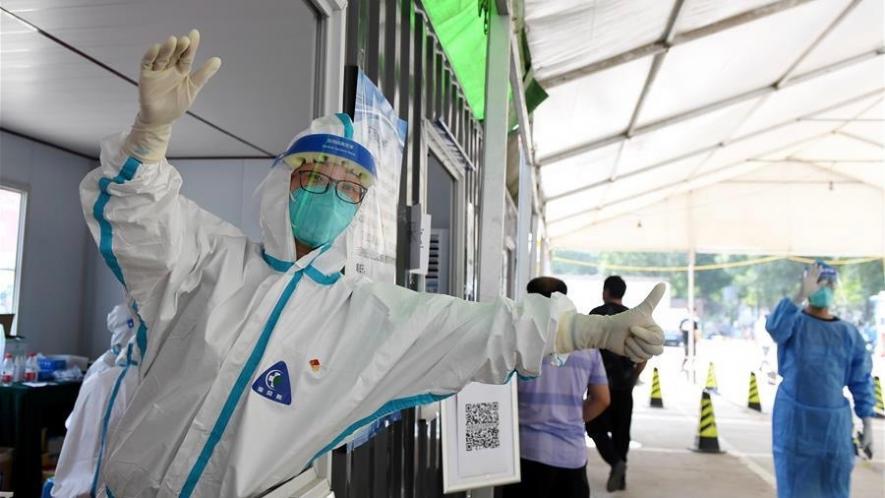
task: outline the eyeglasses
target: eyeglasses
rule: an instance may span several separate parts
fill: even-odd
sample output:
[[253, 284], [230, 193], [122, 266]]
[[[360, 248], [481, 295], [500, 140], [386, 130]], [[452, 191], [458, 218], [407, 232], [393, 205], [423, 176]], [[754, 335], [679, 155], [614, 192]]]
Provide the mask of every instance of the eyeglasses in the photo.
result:
[[327, 175], [313, 170], [296, 172], [298, 176], [300, 187], [308, 192], [316, 194], [322, 194], [326, 193], [331, 185], [335, 185], [335, 191], [338, 198], [351, 204], [357, 204], [361, 203], [367, 192], [367, 188], [355, 182], [344, 180], [334, 180]]

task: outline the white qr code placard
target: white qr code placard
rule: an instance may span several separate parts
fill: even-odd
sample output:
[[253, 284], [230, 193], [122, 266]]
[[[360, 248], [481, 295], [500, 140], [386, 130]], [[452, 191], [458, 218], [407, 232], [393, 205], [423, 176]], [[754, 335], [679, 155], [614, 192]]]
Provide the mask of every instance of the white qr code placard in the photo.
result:
[[443, 448], [443, 490], [447, 493], [519, 481], [519, 459], [518, 416], [516, 397], [516, 385], [513, 381], [506, 385], [470, 384], [455, 396], [442, 402]]
[[499, 412], [499, 402], [481, 402], [479, 403], [469, 403], [465, 404], [466, 412], [465, 441], [466, 451], [496, 448], [500, 447]]

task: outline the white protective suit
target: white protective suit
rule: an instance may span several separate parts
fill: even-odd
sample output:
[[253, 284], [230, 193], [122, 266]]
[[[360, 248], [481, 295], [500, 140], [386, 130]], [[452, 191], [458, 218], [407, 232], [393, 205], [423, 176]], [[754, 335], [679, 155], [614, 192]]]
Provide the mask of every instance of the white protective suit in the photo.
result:
[[292, 478], [354, 430], [384, 414], [448, 397], [469, 382], [504, 383], [514, 371], [526, 376], [537, 376], [543, 355], [551, 353], [560, 315], [574, 306], [562, 294], [550, 299], [531, 294], [521, 304], [502, 298], [490, 303], [468, 302], [447, 296], [417, 293], [404, 288], [339, 273], [345, 263], [345, 233], [330, 246], [319, 248], [298, 260], [288, 216], [290, 167], [282, 163], [272, 168], [260, 189], [262, 244], [253, 243], [235, 227], [205, 211], [179, 193], [182, 178], [166, 160], [144, 164], [120, 151], [125, 133], [103, 141], [100, 167], [89, 174], [81, 183], [81, 196], [87, 223], [107, 264], [138, 304], [139, 317], [147, 324], [146, 350], [139, 368], [140, 383], [125, 414], [108, 436], [102, 476], [108, 496], [254, 496]]
[[51, 495], [56, 498], [88, 497], [102, 486], [97, 477], [101, 473], [97, 467], [103, 449], [108, 428], [114, 426], [124, 411], [128, 400], [137, 383], [138, 376], [136, 368], [129, 368], [138, 361], [133, 356], [133, 346], [137, 323], [126, 304], [118, 304], [107, 316], [107, 326], [112, 335], [111, 348], [92, 364], [85, 375], [72, 412], [66, 422], [67, 431], [57, 466]]

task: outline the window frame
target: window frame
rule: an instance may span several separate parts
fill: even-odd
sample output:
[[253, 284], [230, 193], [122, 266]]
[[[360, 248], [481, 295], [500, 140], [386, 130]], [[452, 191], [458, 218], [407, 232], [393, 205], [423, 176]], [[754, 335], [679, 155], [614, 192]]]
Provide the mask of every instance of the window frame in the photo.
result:
[[[15, 268], [15, 277], [13, 287], [12, 313], [17, 317], [20, 303], [21, 285], [24, 262], [24, 251], [25, 233], [27, 222], [29, 191], [27, 187], [11, 182], [3, 181], [0, 185], [0, 189], [7, 190], [21, 195], [19, 210], [18, 231], [17, 240]], [[8, 332], [8, 336], [17, 336], [17, 330], [19, 319], [13, 320], [12, 330]]]

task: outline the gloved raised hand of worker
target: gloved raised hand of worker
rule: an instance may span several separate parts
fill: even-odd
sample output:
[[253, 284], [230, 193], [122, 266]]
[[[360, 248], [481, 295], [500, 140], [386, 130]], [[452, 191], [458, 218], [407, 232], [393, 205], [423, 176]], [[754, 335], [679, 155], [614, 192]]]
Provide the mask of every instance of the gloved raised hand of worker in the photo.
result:
[[570, 312], [561, 318], [555, 341], [555, 353], [565, 353], [582, 349], [605, 349], [629, 358], [635, 362], [642, 362], [653, 356], [663, 353], [664, 334], [661, 328], [653, 320], [652, 313], [666, 290], [665, 284], [659, 282], [639, 306], [615, 315], [608, 316], [596, 315], [586, 315]]
[[868, 458], [872, 458], [873, 452], [873, 436], [872, 417], [866, 417], [862, 419], [863, 426], [863, 430], [861, 434], [860, 449], [862, 451], [866, 454]]
[[125, 152], [144, 162], [154, 162], [163, 158], [167, 148], [173, 122], [182, 116], [190, 108], [199, 92], [208, 80], [217, 72], [221, 65], [221, 59], [217, 57], [210, 58], [196, 71], [192, 73], [191, 68], [199, 45], [200, 37], [198, 30], [192, 30], [188, 35], [178, 38], [171, 36], [162, 44], [155, 44], [145, 53], [141, 61], [139, 81], [139, 112], [124, 146]]
[[800, 281], [800, 287], [793, 299], [793, 303], [800, 307], [808, 297], [820, 288], [819, 280], [822, 268], [819, 264], [814, 264], [805, 271]]

